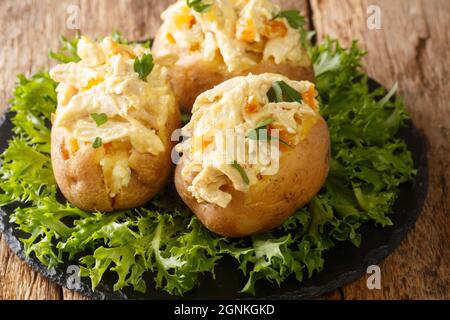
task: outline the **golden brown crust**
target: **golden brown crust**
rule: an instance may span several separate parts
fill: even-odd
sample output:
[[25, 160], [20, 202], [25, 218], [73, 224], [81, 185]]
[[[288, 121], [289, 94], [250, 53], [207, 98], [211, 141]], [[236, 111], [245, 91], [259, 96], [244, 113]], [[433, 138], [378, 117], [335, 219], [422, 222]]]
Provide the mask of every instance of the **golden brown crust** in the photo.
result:
[[143, 154], [133, 151], [129, 159], [129, 164], [132, 171], [129, 184], [113, 199], [109, 196], [105, 183], [102, 169], [99, 163], [103, 147], [96, 149], [89, 145], [81, 147], [72, 157], [65, 159], [67, 133], [61, 128], [52, 128], [51, 139], [51, 155], [54, 175], [59, 188], [67, 200], [79, 208], [88, 211], [99, 211], [106, 212], [131, 208], [145, 204], [149, 200], [163, 187], [172, 168], [171, 153], [174, 142], [170, 142], [170, 134], [176, 129], [180, 127], [180, 116], [178, 108], [173, 106], [172, 111], [168, 118], [164, 143], [166, 147], [165, 151], [156, 156], [149, 154]]
[[65, 130], [61, 128], [53, 128], [51, 132], [51, 156], [54, 175], [57, 183], [61, 191], [67, 200], [79, 208], [85, 210], [113, 211], [112, 202], [108, 194], [103, 177], [102, 170], [99, 164], [95, 159], [100, 150], [89, 147], [82, 147], [73, 158], [65, 159], [64, 152], [67, 143], [67, 139]]
[[178, 192], [184, 201], [208, 229], [223, 236], [234, 237], [246, 236], [267, 231], [281, 224], [300, 207], [309, 202], [320, 189], [324, 183], [328, 174], [330, 157], [330, 141], [328, 129], [325, 121], [321, 117], [311, 130], [306, 138], [302, 141], [291, 151], [283, 153], [280, 163], [280, 169], [276, 175], [264, 177], [261, 181], [254, 185], [246, 192], [237, 191], [230, 187], [224, 191], [229, 192], [232, 196], [232, 200], [226, 208], [207, 203], [198, 203], [187, 189], [192, 181], [186, 181], [182, 178], [181, 171], [184, 165], [184, 158], [181, 159], [181, 163], [177, 166], [175, 174], [175, 184]]

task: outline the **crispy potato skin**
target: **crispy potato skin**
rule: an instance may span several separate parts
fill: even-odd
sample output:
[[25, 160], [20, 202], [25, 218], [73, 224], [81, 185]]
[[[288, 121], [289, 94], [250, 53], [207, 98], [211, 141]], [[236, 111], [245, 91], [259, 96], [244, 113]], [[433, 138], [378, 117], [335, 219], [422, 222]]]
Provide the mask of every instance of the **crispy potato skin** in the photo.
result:
[[[168, 65], [170, 80], [177, 99], [178, 98], [181, 110], [186, 112], [190, 112], [197, 96], [219, 84], [229, 79], [239, 76], [245, 76], [251, 73], [254, 74], [271, 73], [280, 74], [285, 76], [292, 80], [303, 80], [314, 81], [314, 73], [312, 65], [303, 67], [301, 66], [293, 66], [289, 64], [277, 64], [273, 61], [264, 61], [246, 70], [238, 72], [228, 72], [222, 62], [218, 61], [209, 62], [200, 58], [198, 59], [183, 59], [183, 62], [176, 65]], [[155, 57], [158, 57], [163, 50], [165, 43], [160, 31], [155, 38], [152, 48]], [[183, 53], [179, 51], [178, 56], [182, 59]]]
[[184, 201], [208, 229], [223, 236], [232, 237], [241, 237], [264, 232], [279, 226], [300, 207], [309, 202], [320, 189], [324, 183], [328, 174], [330, 158], [330, 141], [328, 129], [325, 121], [321, 117], [311, 130], [306, 138], [302, 141], [291, 151], [283, 153], [280, 163], [280, 168], [278, 174], [271, 176], [266, 176], [258, 183], [252, 186], [248, 192], [240, 192], [231, 187], [223, 190], [232, 194], [232, 200], [225, 209], [214, 204], [204, 203], [199, 203], [191, 195], [187, 189], [194, 177], [189, 181], [185, 181], [181, 174], [186, 159], [182, 158], [176, 169], [175, 176], [176, 189]]
[[133, 150], [129, 159], [129, 165], [131, 169], [131, 178], [129, 183], [114, 199], [109, 196], [104, 179], [102, 169], [99, 163], [103, 147], [95, 149], [90, 145], [83, 146], [70, 159], [65, 159], [64, 154], [67, 133], [61, 128], [52, 128], [51, 137], [51, 158], [55, 179], [61, 191], [67, 200], [79, 208], [88, 211], [96, 211], [107, 212], [136, 207], [144, 204], [154, 196], [163, 186], [173, 168], [171, 158], [171, 153], [174, 143], [170, 141], [170, 134], [181, 125], [179, 110], [174, 106], [166, 124], [167, 135], [164, 142], [166, 148], [164, 152], [154, 156], [150, 154], [141, 154]]

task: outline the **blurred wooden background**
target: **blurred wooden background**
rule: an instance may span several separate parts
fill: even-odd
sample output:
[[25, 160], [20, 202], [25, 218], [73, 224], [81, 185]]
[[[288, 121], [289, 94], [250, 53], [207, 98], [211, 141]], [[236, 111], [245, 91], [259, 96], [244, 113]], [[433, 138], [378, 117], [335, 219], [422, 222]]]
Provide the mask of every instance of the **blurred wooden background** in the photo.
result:
[[[277, 0], [283, 8], [298, 8], [309, 20], [310, 28], [316, 30], [319, 41], [327, 35], [340, 39], [345, 46], [353, 39], [358, 39], [361, 46], [370, 53], [364, 58], [364, 67], [370, 76], [388, 88], [397, 80], [402, 95], [416, 125], [425, 132], [429, 142], [429, 192], [423, 212], [418, 222], [399, 248], [380, 265], [382, 273], [382, 290], [367, 290], [365, 277], [323, 297], [327, 299], [450, 299], [450, 123], [450, 31], [450, 0]], [[114, 30], [120, 30], [128, 40], [142, 40], [153, 36], [160, 22], [159, 14], [173, 0], [22, 0], [1, 0], [0, 8], [0, 108], [5, 111], [17, 73], [30, 74], [42, 69], [47, 69], [50, 62], [46, 54], [49, 49], [57, 49], [59, 35], [73, 36], [77, 31], [93, 36], [110, 34]], [[0, 241], [0, 299], [83, 299], [80, 295], [53, 284], [21, 262], [9, 249], [5, 242]], [[381, 11], [381, 29], [370, 30], [367, 26], [369, 5], [377, 5]], [[66, 22], [70, 15], [71, 5], [80, 8], [80, 30], [68, 30]]]

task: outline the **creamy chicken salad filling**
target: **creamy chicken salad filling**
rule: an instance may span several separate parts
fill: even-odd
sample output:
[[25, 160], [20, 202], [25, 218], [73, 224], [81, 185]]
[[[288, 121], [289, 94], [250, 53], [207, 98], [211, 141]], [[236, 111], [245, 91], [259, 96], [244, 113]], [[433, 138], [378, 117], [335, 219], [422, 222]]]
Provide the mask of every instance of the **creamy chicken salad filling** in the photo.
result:
[[[288, 152], [307, 136], [309, 131], [318, 119], [319, 115], [314, 85], [307, 81], [292, 81], [283, 76], [274, 74], [263, 74], [231, 79], [200, 95], [195, 102], [191, 121], [181, 130], [186, 139], [177, 146], [177, 151], [182, 152], [186, 160], [181, 174], [186, 181], [193, 180], [187, 190], [200, 202], [207, 202], [226, 208], [232, 198], [231, 194], [222, 189], [226, 186], [231, 186], [237, 190], [245, 192], [265, 175], [277, 174], [279, 160], [283, 153]], [[230, 143], [230, 138], [237, 143]]]
[[273, 61], [277, 64], [286, 63], [297, 66], [309, 66], [309, 58], [301, 43], [301, 35], [298, 29], [293, 28], [285, 17], [279, 16], [280, 8], [269, 0], [216, 0], [207, 2], [209, 7], [202, 12], [198, 12], [188, 6], [185, 0], [180, 0], [171, 6], [162, 14], [163, 24], [160, 31], [165, 39], [165, 47], [160, 54], [161, 56], [173, 54], [177, 55], [181, 51], [187, 53], [177, 63], [186, 64], [185, 60], [201, 58], [207, 61], [218, 61], [223, 62], [229, 72], [245, 70], [263, 61]]
[[111, 198], [116, 196], [122, 187], [127, 186], [130, 180], [131, 172], [128, 161], [133, 152], [157, 155], [166, 149], [162, 139], [169, 114], [169, 108], [164, 107], [174, 103], [174, 98], [170, 89], [165, 68], [155, 64], [150, 73], [143, 78], [133, 69], [137, 59], [150, 54], [150, 49], [137, 45], [127, 45], [116, 42], [110, 37], [106, 37], [100, 42], [93, 41], [86, 37], [80, 37], [77, 51], [80, 61], [57, 65], [50, 72], [52, 79], [59, 83], [57, 89], [58, 107], [53, 119], [53, 126], [65, 128], [66, 134], [66, 158], [68, 159], [84, 147], [99, 148], [101, 156], [99, 160]]

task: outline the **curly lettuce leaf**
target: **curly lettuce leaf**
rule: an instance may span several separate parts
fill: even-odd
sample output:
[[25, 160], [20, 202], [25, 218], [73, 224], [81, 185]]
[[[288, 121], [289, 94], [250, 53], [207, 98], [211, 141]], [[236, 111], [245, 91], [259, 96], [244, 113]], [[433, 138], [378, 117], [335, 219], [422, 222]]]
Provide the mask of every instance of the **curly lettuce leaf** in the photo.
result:
[[[62, 36], [60, 40], [61, 44], [60, 48], [57, 52], [49, 51], [49, 57], [57, 61], [62, 63], [77, 62], [81, 60], [77, 53], [77, 50], [79, 38], [78, 36], [73, 38], [74, 39], [68, 40], [66, 37]], [[116, 33], [113, 33], [113, 38], [121, 38], [120, 34]]]
[[2, 164], [0, 172], [0, 204], [4, 205], [16, 201], [37, 201], [42, 197], [53, 195], [57, 191], [49, 158], [50, 148], [50, 131], [47, 125], [52, 112], [56, 109], [56, 84], [47, 73], [38, 73], [27, 79], [22, 75], [18, 75], [18, 83], [13, 93], [13, 97], [10, 101], [14, 136], [9, 143], [9, 147], [1, 154]]
[[[275, 237], [269, 233], [268, 234], [252, 237], [252, 243], [250, 248], [244, 248], [232, 246], [228, 248], [223, 248], [223, 251], [231, 255], [239, 261], [240, 265], [240, 269], [246, 276], [248, 272], [248, 278], [247, 282], [240, 292], [255, 294], [255, 283], [260, 279], [265, 279], [271, 282], [276, 282], [279, 286], [290, 274], [295, 274], [298, 281], [302, 281], [303, 277], [303, 267], [299, 260], [295, 259], [293, 252], [289, 246], [294, 242], [289, 234], [282, 237]], [[247, 271], [247, 265], [251, 264], [252, 268], [250, 272]]]

